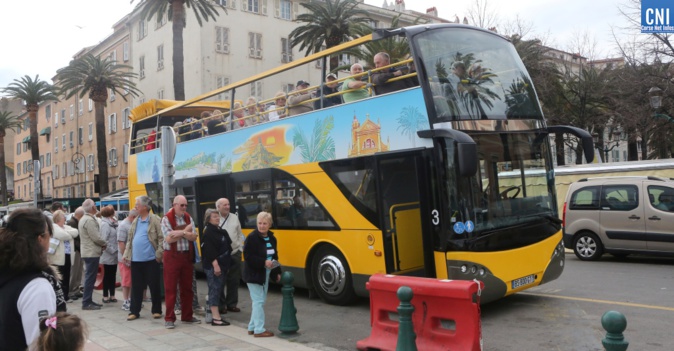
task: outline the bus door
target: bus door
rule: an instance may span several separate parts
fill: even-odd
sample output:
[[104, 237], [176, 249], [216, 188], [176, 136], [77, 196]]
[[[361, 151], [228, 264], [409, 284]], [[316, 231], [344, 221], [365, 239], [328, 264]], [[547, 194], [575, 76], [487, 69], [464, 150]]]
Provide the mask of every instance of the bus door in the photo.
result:
[[[232, 202], [231, 196], [232, 194], [230, 185], [231, 183], [229, 174], [218, 174], [214, 175], [204, 176], [196, 178], [195, 184], [196, 198], [198, 202], [196, 205], [197, 212], [191, 215], [198, 219], [198, 225], [199, 229], [203, 229], [203, 228], [205, 221], [204, 215], [206, 210], [210, 208], [216, 209], [216, 201], [221, 198], [228, 198]], [[231, 211], [236, 212], [232, 203]], [[201, 234], [203, 230], [199, 230]]]
[[387, 272], [392, 273], [397, 272], [409, 274], [423, 274], [424, 268], [424, 256], [420, 208], [420, 195], [418, 169], [417, 164], [420, 158], [418, 154], [379, 156], [377, 163], [379, 183], [379, 192], [381, 196], [381, 206], [383, 218], [384, 240], [386, 255]]

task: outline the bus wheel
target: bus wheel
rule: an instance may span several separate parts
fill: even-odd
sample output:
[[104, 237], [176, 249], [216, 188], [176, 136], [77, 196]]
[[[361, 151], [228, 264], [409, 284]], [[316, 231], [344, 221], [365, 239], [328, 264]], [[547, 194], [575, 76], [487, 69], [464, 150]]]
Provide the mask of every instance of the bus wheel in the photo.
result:
[[312, 262], [312, 280], [314, 288], [322, 299], [328, 303], [336, 305], [346, 305], [352, 302], [355, 297], [352, 278], [349, 266], [344, 257], [338, 250], [331, 246], [323, 246], [314, 256]]

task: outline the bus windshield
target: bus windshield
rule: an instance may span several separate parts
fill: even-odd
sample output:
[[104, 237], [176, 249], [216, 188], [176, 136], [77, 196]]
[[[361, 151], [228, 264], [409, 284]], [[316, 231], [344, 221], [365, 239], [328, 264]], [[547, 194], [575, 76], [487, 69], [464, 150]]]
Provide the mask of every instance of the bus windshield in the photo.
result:
[[[547, 144], [539, 141], [538, 133], [529, 132], [519, 133], [479, 134], [471, 135], [478, 145], [479, 167], [475, 176], [469, 178], [453, 179], [447, 178], [448, 182], [459, 182], [455, 201], [450, 200], [451, 224], [462, 223], [458, 227], [454, 225], [450, 228], [449, 241], [479, 240], [490, 236], [498, 230], [499, 235], [511, 232], [507, 229], [517, 228], [522, 226], [543, 224], [550, 230], [532, 231], [511, 231], [519, 236], [516, 240], [502, 240], [495, 242], [490, 238], [491, 244], [486, 244], [483, 249], [502, 249], [540, 240], [542, 235], [551, 235], [559, 229], [558, 225], [552, 169], [546, 158], [548, 154]], [[453, 166], [449, 165], [446, 174], [454, 174]], [[521, 233], [529, 233], [530, 238], [524, 240]], [[471, 225], [464, 225], [470, 221]]]
[[514, 47], [505, 39], [495, 34], [487, 35], [482, 30], [466, 28], [443, 28], [420, 33], [414, 37], [419, 53], [419, 57], [425, 69], [432, 96], [434, 111], [438, 122], [467, 119], [543, 119], [541, 111], [529, 76]]

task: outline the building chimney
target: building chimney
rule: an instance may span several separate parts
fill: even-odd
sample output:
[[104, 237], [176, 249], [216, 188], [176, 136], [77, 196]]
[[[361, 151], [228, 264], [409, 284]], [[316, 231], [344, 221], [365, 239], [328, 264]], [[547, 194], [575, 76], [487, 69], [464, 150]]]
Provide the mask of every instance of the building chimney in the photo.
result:
[[426, 10], [426, 14], [429, 15], [433, 16], [438, 17], [438, 12], [436, 7], [431, 7]]

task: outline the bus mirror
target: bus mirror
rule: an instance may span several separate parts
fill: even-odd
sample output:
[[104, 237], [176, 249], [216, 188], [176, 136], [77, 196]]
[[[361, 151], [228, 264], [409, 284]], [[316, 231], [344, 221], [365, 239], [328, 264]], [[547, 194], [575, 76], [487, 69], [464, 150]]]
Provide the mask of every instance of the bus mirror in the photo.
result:
[[587, 163], [592, 163], [594, 159], [594, 145], [592, 136], [585, 130], [576, 127], [570, 126], [548, 126], [548, 133], [568, 133], [573, 135], [579, 138], [580, 140]]
[[458, 157], [458, 167], [459, 175], [465, 177], [469, 177], [474, 176], [477, 170], [478, 158], [477, 149], [477, 145], [474, 143], [457, 143]]

